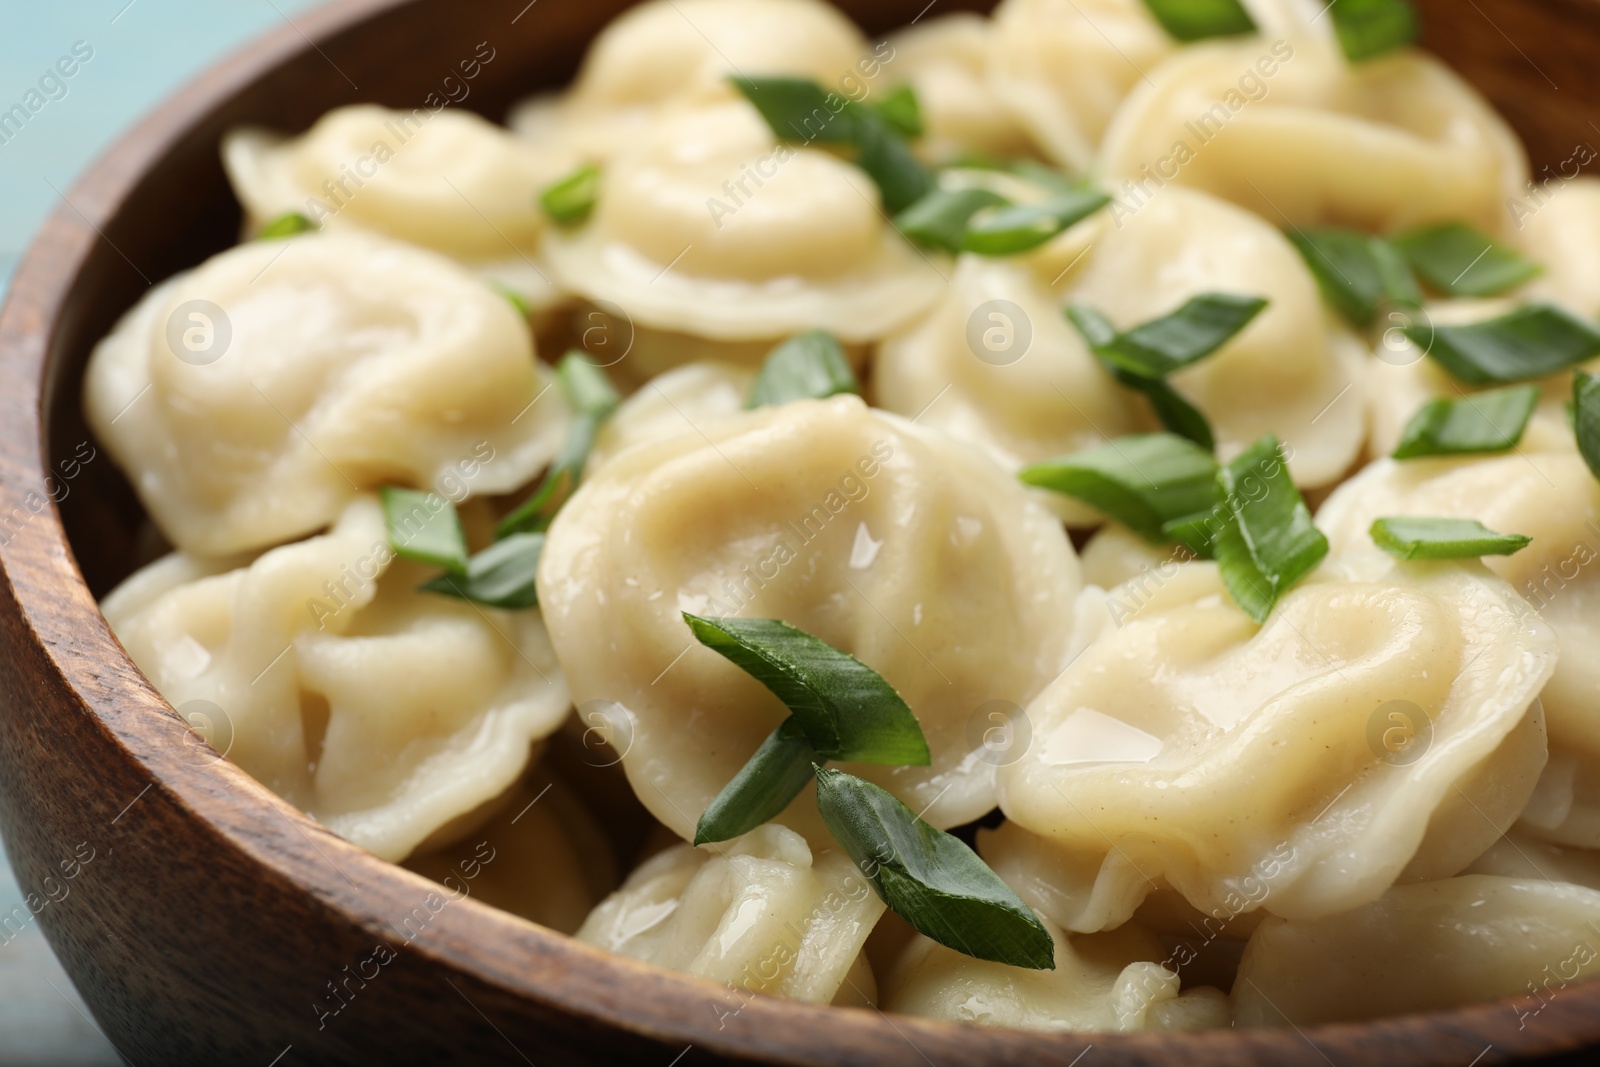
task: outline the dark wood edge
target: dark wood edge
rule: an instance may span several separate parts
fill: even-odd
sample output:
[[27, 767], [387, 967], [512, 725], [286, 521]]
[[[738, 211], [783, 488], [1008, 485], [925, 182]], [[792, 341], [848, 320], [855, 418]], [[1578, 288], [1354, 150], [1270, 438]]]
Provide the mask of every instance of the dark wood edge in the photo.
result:
[[[719, 1031], [710, 1031], [708, 1005], [727, 1002], [726, 987], [602, 952], [467, 900], [441, 914], [437, 925], [403, 951], [431, 960], [476, 991], [499, 992], [597, 1026], [638, 1034], [667, 1050], [691, 1046], [693, 1061], [731, 1057], [754, 1062], [923, 1063], [922, 1045], [936, 1050], [940, 1064], [1069, 1062], [1090, 1045], [1131, 1064], [1320, 1062], [1328, 1053], [1396, 1064], [1490, 1063], [1515, 1055], [1549, 1054], [1600, 1040], [1600, 981], [1563, 991], [1526, 1032], [1510, 1027], [1517, 1017], [1511, 999], [1436, 1014], [1320, 1028], [1187, 1034], [1047, 1034], [987, 1031], [936, 1021], [754, 998]], [[183, 757], [187, 728], [136, 668], [106, 626], [80, 574], [53, 503], [0, 548], [8, 666], [25, 683], [72, 693], [71, 712], [105, 744], [129, 753], [160, 799], [216, 834], [211, 843], [306, 891], [322, 908], [380, 940], [390, 933], [374, 916], [375, 905], [404, 912], [430, 884], [341, 840], [223, 761], [199, 767]], [[205, 72], [134, 127], [97, 161], [50, 216], [20, 264], [0, 320], [0, 515], [9, 514], [45, 484], [44, 383], [50, 332], [100, 231], [142, 172], [183, 136], [191, 121], [283, 59], [409, 0], [341, 0], [264, 37]], [[5, 830], [19, 840], [27, 836], [28, 799], [9, 795]], [[26, 854], [17, 871], [24, 886], [36, 886], [49, 868]], [[5, 716], [24, 717], [40, 711], [13, 685]], [[61, 936], [56, 916], [46, 910], [39, 919], [54, 944]], [[12, 766], [16, 754], [3, 752], [0, 765]], [[107, 815], [122, 798], [105, 797]]]

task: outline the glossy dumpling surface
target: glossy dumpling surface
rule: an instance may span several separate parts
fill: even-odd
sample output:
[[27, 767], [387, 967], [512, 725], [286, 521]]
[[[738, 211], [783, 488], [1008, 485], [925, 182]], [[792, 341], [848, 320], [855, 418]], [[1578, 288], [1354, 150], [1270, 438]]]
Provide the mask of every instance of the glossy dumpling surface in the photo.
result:
[[[1120, 626], [1101, 637], [1026, 709], [1033, 740], [1023, 756], [1000, 773], [1001, 802], [1013, 841], [985, 843], [985, 854], [1033, 906], [1072, 930], [1115, 927], [1164, 879], [1205, 913], [1256, 910], [1297, 918], [1325, 916], [1373, 900], [1397, 879], [1453, 875], [1486, 849], [1517, 816], [1545, 761], [1541, 716], [1527, 710], [1556, 666], [1555, 638], [1506, 584], [1475, 565], [1408, 569], [1364, 557], [1332, 565], [1282, 598], [1264, 626], [1254, 625], [1227, 597], [1213, 564], [1188, 564], [1141, 596], [1127, 594]], [[1392, 724], [1426, 740], [1415, 748], [1390, 743]]]
[[[703, 810], [787, 713], [766, 688], [693, 639], [680, 613], [782, 619], [858, 657], [895, 685], [919, 719], [934, 755], [932, 767], [863, 767], [855, 771], [888, 787], [934, 824], [948, 828], [992, 809], [994, 764], [981, 758], [985, 707], [999, 700], [1019, 707], [1056, 675], [1070, 654], [1079, 567], [1059, 522], [998, 467], [967, 448], [843, 396], [758, 410], [617, 456], [587, 480], [551, 527], [539, 572], [540, 602], [578, 703], [607, 702], [614, 744], [642, 804], [686, 840]], [[796, 800], [783, 820], [798, 829], [818, 826], [809, 792]]]
[[1471, 87], [1434, 58], [1409, 49], [1351, 66], [1330, 42], [1296, 36], [1269, 44], [1258, 40], [1201, 43], [1168, 60], [1132, 91], [1106, 133], [1100, 165], [1127, 210], [1137, 213], [1166, 195], [1165, 184], [1189, 185], [1238, 203], [1277, 225], [1337, 224], [1385, 233], [1439, 221], [1465, 221], [1494, 234], [1508, 228], [1507, 198], [1518, 195], [1527, 179], [1527, 159], [1510, 128]]
[[745, 989], [827, 1004], [844, 993], [848, 999], [872, 1002], [871, 971], [858, 967], [863, 945], [885, 906], [848, 857], [836, 849], [815, 854], [799, 834], [772, 823], [733, 841], [697, 849], [680, 843], [649, 859], [590, 914], [577, 934], [579, 939], [622, 954]]
[[150, 292], [96, 348], [86, 373], [86, 411], [90, 425], [128, 477], [163, 534], [180, 549], [215, 556], [264, 547], [324, 528], [354, 496], [388, 483], [487, 493], [511, 491], [538, 473], [560, 447], [569, 417], [556, 389], [541, 397], [550, 373], [535, 359], [529, 329], [505, 299], [446, 258], [371, 235], [314, 235], [241, 245]]
[[742, 411], [755, 374], [744, 368], [723, 363], [693, 362], [652, 378], [622, 403], [602, 428], [589, 462], [596, 467], [629, 447], [685, 435], [698, 435], [701, 427]]
[[1071, 937], [1044, 918], [1055, 944], [1054, 970], [1029, 970], [971, 958], [919, 935], [906, 949], [891, 973], [882, 980], [882, 1009], [985, 1026], [1048, 1030], [1126, 1031], [1228, 1027], [1231, 1009], [1221, 991], [1206, 987], [1179, 994], [1179, 976], [1159, 963], [1164, 956], [1159, 940], [1132, 924], [1110, 933]]
[[825, 329], [846, 341], [874, 340], [913, 317], [938, 296], [945, 283], [940, 271], [894, 230], [881, 210], [878, 190], [862, 170], [820, 149], [779, 145], [753, 106], [737, 101], [690, 112], [660, 123], [607, 169], [593, 221], [575, 233], [551, 236], [546, 245], [559, 282], [587, 297], [616, 302], [639, 324], [721, 340], [776, 339], [809, 329]]
[[428, 570], [394, 560], [377, 500], [363, 496], [350, 503], [331, 532], [276, 549], [241, 567], [174, 554], [135, 574], [103, 601], [102, 610], [130, 655], [179, 714], [206, 726], [212, 744], [269, 788], [352, 842], [396, 861], [446, 826], [503, 793], [527, 766], [532, 745], [555, 730], [570, 707], [565, 683], [537, 611], [504, 612], [414, 590]]
[[1600, 892], [1571, 884], [1477, 875], [1396, 887], [1377, 900], [1347, 913], [1312, 922], [1269, 919], [1254, 934], [1244, 955], [1232, 997], [1240, 1026], [1312, 1025], [1435, 1010], [1520, 994], [1512, 1006], [1518, 1018], [1536, 1014], [1563, 987], [1600, 971], [1596, 926], [1600, 921]]

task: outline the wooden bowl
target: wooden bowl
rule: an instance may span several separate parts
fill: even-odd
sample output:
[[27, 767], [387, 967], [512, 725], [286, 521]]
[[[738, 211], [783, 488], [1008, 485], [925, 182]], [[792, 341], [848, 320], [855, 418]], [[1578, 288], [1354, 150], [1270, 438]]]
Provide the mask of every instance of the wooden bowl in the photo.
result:
[[[482, 41], [495, 50], [462, 105], [498, 119], [517, 96], [569, 80], [589, 39], [626, 4], [621, 0], [495, 0], [346, 0], [285, 26], [204, 74], [129, 132], [66, 195], [25, 256], [0, 322], [0, 829], [37, 920], [114, 1045], [138, 1063], [427, 1062], [639, 1063], [653, 1067], [706, 1062], [908, 1065], [1073, 1063], [1092, 1044], [1092, 1063], [1291, 1063], [1486, 1064], [1600, 1043], [1600, 983], [1564, 988], [1524, 1027], [1509, 1001], [1322, 1029], [1131, 1035], [990, 1031], [919, 1019], [737, 996], [724, 987], [611, 955], [467, 900], [438, 907], [433, 884], [345, 843], [192, 742], [188, 729], [132, 664], [98, 612], [95, 599], [132, 568], [137, 504], [108, 459], [98, 456], [77, 469], [60, 467], [88, 438], [79, 409], [83, 365], [92, 345], [150, 284], [233, 243], [240, 219], [217, 159], [221, 132], [245, 120], [301, 130], [330, 107], [360, 101], [415, 107]], [[1600, 143], [1589, 114], [1600, 87], [1600, 4], [1587, 0], [1426, 0], [1428, 43], [1483, 88], [1526, 138], [1537, 168], [1569, 159], [1578, 143]], [[841, 5], [874, 34], [908, 22], [927, 0], [847, 0]]]

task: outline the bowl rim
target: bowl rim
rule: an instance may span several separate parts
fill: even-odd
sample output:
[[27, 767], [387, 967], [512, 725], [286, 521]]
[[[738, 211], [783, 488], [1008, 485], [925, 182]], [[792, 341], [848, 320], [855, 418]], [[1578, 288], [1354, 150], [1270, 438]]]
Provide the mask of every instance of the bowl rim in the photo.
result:
[[[1537, 1031], [1511, 1029], [1517, 996], [1441, 1011], [1303, 1028], [1119, 1034], [986, 1029], [941, 1020], [748, 996], [712, 1031], [708, 1004], [727, 1003], [731, 987], [604, 951], [467, 898], [440, 912], [426, 934], [402, 948], [516, 997], [599, 1026], [726, 1057], [778, 1063], [885, 1062], [883, 1050], [901, 1048], [894, 1062], [930, 1063], [921, 1046], [935, 1049], [941, 1062], [1028, 1062], [1069, 1058], [1095, 1046], [1130, 1062], [1157, 1063], [1179, 1055], [1192, 1063], [1321, 1062], [1337, 1050], [1407, 1064], [1462, 1063], [1469, 1057], [1550, 1054], [1600, 1040], [1600, 978], [1576, 984], [1545, 1006], [1551, 1017]], [[176, 805], [246, 859], [315, 896], [353, 928], [384, 934], [374, 904], [412, 903], [434, 883], [345, 842], [222, 758], [200, 766], [184, 756], [188, 727], [130, 660], [91, 596], [50, 493], [47, 507], [0, 547], [0, 571], [18, 608], [10, 618], [83, 714]], [[175, 90], [105, 149], [59, 199], [18, 263], [0, 315], [0, 514], [10, 514], [44, 483], [49, 470], [47, 394], [49, 356], [91, 253], [136, 186], [201, 120], [267, 73], [349, 30], [411, 5], [418, 0], [335, 0], [251, 40]], [[256, 831], [270, 810], [296, 831], [267, 841]]]

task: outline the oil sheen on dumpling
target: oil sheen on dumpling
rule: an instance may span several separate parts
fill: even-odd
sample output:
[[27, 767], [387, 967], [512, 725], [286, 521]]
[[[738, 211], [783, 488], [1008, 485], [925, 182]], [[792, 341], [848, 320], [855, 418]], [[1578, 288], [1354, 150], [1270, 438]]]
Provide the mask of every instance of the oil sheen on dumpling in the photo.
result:
[[490, 802], [491, 816], [480, 824], [461, 829], [456, 840], [409, 856], [404, 866], [443, 885], [458, 898], [469, 897], [564, 933], [574, 934], [597, 903], [618, 886], [616, 863], [605, 831], [566, 785], [552, 776], [542, 764], [508, 792]]
[[989, 57], [996, 31], [992, 20], [968, 11], [929, 16], [888, 38], [892, 52], [879, 85], [909, 85], [916, 95], [925, 132], [915, 146], [931, 160], [944, 163], [976, 152], [1003, 159], [1037, 154], [1028, 130], [1007, 112], [988, 75]]
[[1128, 210], [1164, 197], [1167, 182], [1200, 188], [1248, 208], [1277, 225], [1339, 224], [1385, 233], [1433, 222], [1465, 221], [1493, 234], [1508, 229], [1507, 198], [1518, 195], [1527, 179], [1527, 161], [1515, 134], [1477, 93], [1436, 59], [1409, 49], [1351, 65], [1330, 42], [1298, 36], [1269, 45], [1261, 40], [1206, 42], [1186, 49], [1154, 70], [1133, 90], [1106, 132], [1099, 167]]
[[874, 51], [853, 24], [836, 7], [821, 0], [647, 0], [613, 19], [594, 41], [570, 90], [531, 98], [514, 108], [508, 123], [522, 137], [563, 152], [575, 150], [586, 159], [605, 162], [643, 135], [665, 116], [737, 98], [728, 78], [736, 73], [751, 77], [786, 76], [809, 78], [829, 90], [857, 99], [882, 84], [883, 57], [890, 52], [881, 44]]
[[95, 349], [86, 372], [86, 411], [90, 426], [131, 482], [152, 518], [173, 545], [193, 553], [221, 555], [273, 545], [327, 527], [352, 497], [388, 482], [448, 490], [470, 470], [467, 486], [472, 493], [509, 492], [530, 480], [556, 454], [570, 419], [556, 389], [540, 399], [550, 374], [535, 358], [528, 327], [505, 299], [448, 259], [368, 234], [315, 234], [238, 246], [150, 292]]
[[[871, 1003], [877, 999], [871, 972], [863, 963], [862, 947], [885, 906], [841, 849], [814, 853], [800, 834], [771, 823], [731, 842], [698, 848], [680, 843], [648, 859], [586, 918], [576, 937], [611, 951], [748, 990], [816, 1003]], [[730, 1012], [741, 1006], [737, 995], [729, 995]]]
[[[1033, 743], [999, 776], [1001, 806], [1014, 824], [1011, 857], [1001, 841], [984, 842], [985, 855], [1034, 907], [1069, 929], [1089, 931], [1117, 926], [1162, 879], [1207, 914], [1264, 909], [1291, 918], [1319, 918], [1373, 900], [1394, 882], [1453, 875], [1481, 853], [1514, 821], [1545, 763], [1545, 737], [1534, 699], [1556, 666], [1555, 638], [1506, 584], [1475, 564], [1413, 568], [1365, 555], [1332, 563], [1281, 599], [1263, 627], [1253, 623], [1227, 597], [1214, 564], [1190, 563], [1155, 588], [1112, 590], [1108, 603], [1123, 602], [1120, 626], [1100, 638], [1026, 709]], [[1421, 743], [1409, 749], [1388, 731], [1409, 726]]]
[[650, 379], [623, 402], [603, 426], [589, 459], [591, 471], [626, 449], [642, 443], [658, 441], [682, 435], [698, 435], [702, 426], [742, 411], [754, 377], [753, 372], [738, 366], [709, 362], [693, 362]]
[[[957, 826], [992, 809], [994, 768], [981, 746], [994, 701], [1022, 706], [1058, 673], [1072, 652], [1073, 606], [1079, 587], [1078, 563], [1058, 521], [997, 466], [971, 449], [843, 396], [761, 409], [617, 456], [586, 481], [550, 529], [539, 572], [540, 603], [578, 704], [609, 708], [609, 736], [643, 805], [687, 840], [703, 810], [787, 714], [780, 702], [754, 679], [693, 639], [679, 612], [781, 619], [859, 657], [894, 685], [918, 717], [932, 749], [932, 767], [861, 767], [853, 770], [889, 788], [937, 827]], [[781, 821], [803, 832], [821, 831], [810, 792], [799, 796]]]
[[1040, 919], [1055, 941], [1054, 970], [1029, 970], [972, 958], [918, 935], [882, 982], [882, 1010], [985, 1026], [1064, 1031], [1130, 1031], [1229, 1027], [1231, 1007], [1220, 990], [1204, 987], [1179, 994], [1180, 977], [1159, 963], [1165, 955], [1157, 938], [1131, 924], [1112, 932], [1071, 937], [1047, 919]]
[[175, 553], [135, 574], [103, 601], [103, 612], [130, 655], [165, 698], [191, 721], [210, 722], [209, 741], [257, 780], [346, 838], [386, 859], [399, 860], [444, 827], [503, 793], [527, 766], [533, 744], [556, 729], [571, 703], [538, 611], [504, 612], [414, 590], [429, 570], [393, 558], [378, 501], [363, 496], [349, 503], [332, 532], [270, 551], [236, 568]]
[[1479, 875], [1396, 887], [1377, 900], [1349, 912], [1315, 921], [1266, 920], [1253, 936], [1245, 952], [1232, 997], [1239, 1026], [1306, 1026], [1445, 1009], [1520, 994], [1512, 1007], [1519, 1019], [1536, 1013], [1565, 986], [1600, 972], [1600, 892], [1570, 884]]
[[575, 233], [552, 235], [545, 244], [559, 283], [591, 299], [615, 302], [639, 325], [726, 341], [781, 338], [810, 329], [825, 329], [845, 341], [872, 341], [914, 317], [940, 294], [946, 284], [941, 272], [895, 231], [881, 210], [878, 190], [861, 169], [819, 149], [778, 145], [752, 105], [738, 101], [694, 111], [660, 123], [606, 170], [593, 220]]

